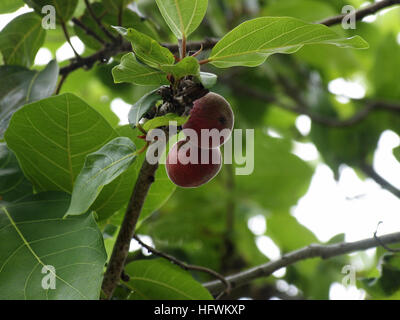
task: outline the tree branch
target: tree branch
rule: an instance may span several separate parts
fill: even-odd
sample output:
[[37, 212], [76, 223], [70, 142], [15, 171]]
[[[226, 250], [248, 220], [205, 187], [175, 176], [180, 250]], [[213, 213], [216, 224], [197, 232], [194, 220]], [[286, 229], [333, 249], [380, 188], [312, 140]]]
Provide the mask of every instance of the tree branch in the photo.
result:
[[117, 40], [117, 38], [113, 36], [113, 34], [106, 29], [106, 28], [101, 21], [96, 15], [88, 0], [84, 0], [86, 6], [89, 13], [103, 32], [112, 42], [116, 42]]
[[[225, 287], [222, 293], [229, 294], [231, 289], [230, 283], [221, 275], [215, 271], [211, 269], [204, 267], [185, 263], [172, 256], [162, 252], [146, 244], [142, 241], [140, 239], [136, 234], [132, 237], [143, 247], [153, 254], [159, 256], [172, 262], [180, 267], [185, 270], [190, 270], [202, 272], [207, 273], [218, 279], [222, 282]], [[219, 295], [219, 297], [221, 296], [223, 295]]]
[[394, 195], [400, 198], [400, 190], [391, 184], [377, 173], [371, 165], [364, 163], [363, 162], [360, 166], [361, 170], [368, 176], [370, 177], [384, 189], [390, 192]]
[[[367, 16], [375, 13], [382, 9], [398, 4], [400, 4], [400, 0], [384, 0], [382, 1], [376, 2], [364, 8], [360, 9], [355, 12], [356, 20], [360, 20]], [[341, 23], [343, 19], [347, 14], [342, 14], [337, 16], [326, 19], [319, 22], [317, 23], [322, 24], [323, 24], [327, 26], [330, 26]]]
[[151, 164], [145, 159], [143, 163], [138, 177], [129, 203], [116, 241], [114, 245], [111, 257], [107, 266], [102, 285], [102, 290], [106, 298], [110, 299], [114, 291], [120, 280], [124, 265], [129, 252], [130, 242], [133, 236], [138, 219], [149, 190], [154, 180], [155, 173], [158, 167], [158, 163], [154, 165]]
[[103, 45], [106, 45], [106, 42], [100, 37], [91, 29], [83, 23], [83, 22], [76, 18], [72, 18], [72, 22], [77, 26], [81, 28], [87, 35], [89, 35]]
[[[260, 277], [268, 277], [274, 272], [280, 269], [291, 265], [297, 262], [308, 259], [318, 257], [323, 259], [327, 259], [338, 256], [351, 253], [357, 251], [361, 251], [380, 246], [382, 243], [387, 244], [400, 243], [400, 232], [379, 237], [379, 242], [375, 237], [359, 241], [345, 243], [347, 242], [329, 245], [325, 245], [313, 244], [298, 250], [286, 254], [279, 259], [247, 270], [227, 277], [225, 278], [231, 283], [232, 289], [240, 286]], [[206, 283], [204, 285], [211, 293], [219, 292], [224, 286], [219, 280]]]

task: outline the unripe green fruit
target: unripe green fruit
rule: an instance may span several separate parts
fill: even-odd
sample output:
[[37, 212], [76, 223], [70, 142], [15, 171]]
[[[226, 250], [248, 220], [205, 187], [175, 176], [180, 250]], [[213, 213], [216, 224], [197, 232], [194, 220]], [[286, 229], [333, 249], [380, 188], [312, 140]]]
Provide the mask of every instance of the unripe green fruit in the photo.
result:
[[217, 175], [222, 165], [222, 157], [219, 148], [211, 149], [202, 149], [190, 144], [186, 141], [179, 141], [173, 146], [166, 159], [166, 169], [168, 176], [172, 182], [181, 187], [186, 188], [191, 188], [198, 187], [208, 182]]
[[[198, 140], [196, 145], [202, 148], [215, 148], [220, 146], [228, 140], [232, 131], [234, 123], [234, 114], [227, 100], [220, 95], [211, 92], [203, 97], [195, 101], [191, 111], [189, 120], [184, 124], [183, 129], [192, 129], [197, 133]], [[210, 131], [210, 136], [202, 136], [202, 129], [212, 130], [214, 131]]]

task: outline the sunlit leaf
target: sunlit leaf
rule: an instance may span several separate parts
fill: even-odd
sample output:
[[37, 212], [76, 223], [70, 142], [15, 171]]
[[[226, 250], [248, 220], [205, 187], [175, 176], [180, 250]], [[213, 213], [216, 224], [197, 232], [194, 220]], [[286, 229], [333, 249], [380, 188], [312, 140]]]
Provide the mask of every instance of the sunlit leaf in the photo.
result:
[[180, 39], [187, 38], [192, 32], [196, 30], [202, 21], [206, 13], [208, 5], [208, 0], [155, 0], [158, 6], [160, 11], [166, 22], [177, 38]]
[[368, 45], [361, 37], [357, 36], [350, 38], [344, 38], [327, 27], [323, 25], [307, 23], [297, 19], [285, 17], [261, 17], [243, 23], [234, 29], [219, 41], [213, 49], [209, 58], [210, 62], [217, 67], [224, 68], [235, 66], [243, 66], [254, 67], [263, 63], [271, 55], [275, 53], [293, 53], [297, 51], [307, 44], [331, 44], [346, 48], [366, 49]]

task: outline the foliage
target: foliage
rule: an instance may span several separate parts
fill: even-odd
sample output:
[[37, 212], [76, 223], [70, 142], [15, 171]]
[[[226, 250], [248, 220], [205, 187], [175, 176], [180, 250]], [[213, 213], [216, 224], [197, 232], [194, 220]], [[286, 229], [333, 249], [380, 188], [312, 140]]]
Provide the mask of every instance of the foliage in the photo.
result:
[[[254, 172], [249, 175], [235, 175], [244, 163], [225, 164], [215, 180], [197, 189], [178, 189], [168, 178], [164, 164], [160, 164], [143, 205], [135, 233], [150, 236], [156, 248], [183, 261], [212, 269], [222, 274], [233, 274], [269, 261], [256, 244], [262, 236], [278, 245], [281, 255], [321, 241], [290, 213], [308, 189], [317, 163], [303, 160], [292, 151], [297, 142], [313, 143], [321, 156], [320, 162], [328, 164], [338, 178], [343, 163], [357, 170], [371, 163], [380, 136], [386, 129], [400, 134], [400, 118], [398, 110], [376, 108], [350, 126], [339, 123], [356, 115], [372, 100], [395, 104], [400, 99], [399, 68], [399, 6], [379, 16], [373, 24], [358, 20], [356, 30], [313, 23], [340, 13], [345, 1], [303, 0], [268, 1], [194, 0], [90, 0], [88, 8], [83, 0], [51, 0], [57, 14], [55, 31], [42, 28], [44, 0], [1, 0], [0, 14], [11, 13], [26, 4], [34, 10], [14, 18], [0, 32], [0, 260], [0, 299], [99, 299], [104, 272], [145, 159], [145, 151], [149, 144], [143, 137], [144, 133], [176, 121], [178, 129], [188, 120], [188, 113], [176, 111], [179, 101], [190, 106], [186, 85], [218, 92], [230, 102], [235, 112], [235, 129], [254, 129], [255, 142], [234, 136], [234, 140], [243, 140], [242, 156], [254, 149]], [[126, 264], [125, 273], [130, 280], [118, 283], [113, 299], [212, 299], [213, 295], [200, 283], [214, 279], [207, 273], [187, 271], [161, 258], [143, 257], [137, 251], [128, 253], [133, 262]], [[328, 299], [331, 284], [341, 280], [341, 268], [350, 260], [348, 255], [323, 261], [312, 259], [288, 266], [282, 279], [298, 288], [300, 298]], [[377, 250], [372, 270], [365, 270], [358, 282], [371, 299], [400, 299], [399, 258]], [[83, 54], [68, 61], [51, 60], [44, 66], [34, 65], [40, 48], [49, 49], [52, 55], [74, 35], [86, 46]], [[367, 88], [365, 99], [350, 99], [344, 103], [328, 90], [330, 81], [338, 78], [361, 79]], [[261, 299], [271, 298], [256, 293], [257, 289], [275, 286], [279, 277], [275, 274], [257, 280], [238, 290], [238, 295]], [[118, 98], [132, 106], [123, 126], [110, 106]], [[305, 114], [313, 121], [310, 133], [302, 135], [296, 127], [297, 114]], [[264, 218], [268, 227], [263, 234], [254, 234], [248, 227], [249, 218]], [[56, 278], [56, 289], [43, 289], [42, 282], [46, 270]], [[326, 243], [344, 242], [344, 235], [338, 235]], [[400, 163], [400, 149], [398, 145], [392, 153]], [[152, 111], [167, 110], [151, 118]], [[352, 5], [359, 6], [361, 1], [353, 0]], [[182, 94], [176, 99], [169, 92]]]

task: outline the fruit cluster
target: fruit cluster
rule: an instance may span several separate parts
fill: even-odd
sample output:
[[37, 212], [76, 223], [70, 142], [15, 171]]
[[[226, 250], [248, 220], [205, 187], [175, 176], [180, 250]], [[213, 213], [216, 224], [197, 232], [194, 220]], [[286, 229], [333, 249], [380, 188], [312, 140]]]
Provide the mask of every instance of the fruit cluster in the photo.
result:
[[233, 112], [228, 102], [222, 96], [211, 92], [194, 102], [193, 107], [190, 112], [190, 117], [183, 127], [183, 131], [187, 138], [176, 143], [169, 152], [166, 161], [166, 169], [168, 176], [172, 182], [181, 187], [186, 188], [191, 188], [198, 187], [208, 182], [216, 176], [221, 168], [222, 164], [222, 157], [219, 147], [229, 139], [234, 125], [234, 117]]

